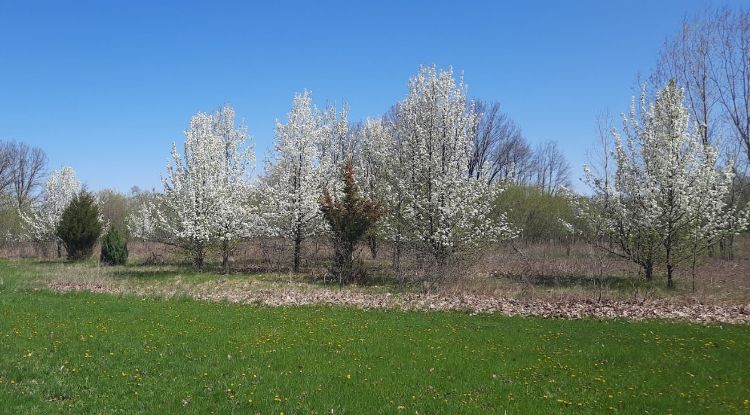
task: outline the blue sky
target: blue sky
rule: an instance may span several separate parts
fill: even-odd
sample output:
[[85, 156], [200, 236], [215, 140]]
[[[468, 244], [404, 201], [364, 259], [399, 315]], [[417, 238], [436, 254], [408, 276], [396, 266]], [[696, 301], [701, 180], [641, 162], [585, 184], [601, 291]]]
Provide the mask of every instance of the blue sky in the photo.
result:
[[378, 115], [405, 96], [407, 80], [423, 63], [463, 70], [472, 97], [499, 101], [532, 143], [549, 139], [558, 140], [572, 166], [577, 180], [595, 136], [595, 114], [606, 109], [617, 115], [628, 107], [638, 73], [648, 73], [665, 38], [676, 32], [683, 16], [699, 13], [709, 5], [742, 5], [736, 1], [539, 1], [493, 2], [383, 1], [363, 3], [322, 1], [299, 3], [278, 1], [255, 4], [251, 2], [45, 2], [0, 0], [0, 139], [23, 141], [45, 149], [52, 168], [71, 164], [90, 189], [158, 188], [173, 140], [179, 142], [192, 114], [230, 103], [249, 128], [260, 160], [273, 141], [274, 120], [284, 118], [296, 90], [310, 89], [317, 103], [348, 101], [353, 120]]

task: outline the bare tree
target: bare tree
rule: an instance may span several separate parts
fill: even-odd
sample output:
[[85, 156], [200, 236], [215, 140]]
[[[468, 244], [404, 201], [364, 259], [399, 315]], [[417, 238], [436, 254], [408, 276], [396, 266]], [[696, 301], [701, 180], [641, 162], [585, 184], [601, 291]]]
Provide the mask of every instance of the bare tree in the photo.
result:
[[469, 176], [478, 179], [484, 178], [489, 182], [509, 178], [515, 169], [515, 163], [529, 154], [528, 147], [517, 124], [505, 113], [501, 111], [501, 105], [497, 102], [490, 103], [479, 100], [474, 102], [473, 110], [479, 119], [472, 140], [472, 155], [469, 161], [468, 170]]
[[717, 49], [712, 67], [712, 77], [719, 94], [719, 100], [731, 125], [733, 126], [738, 140], [743, 146], [747, 161], [750, 162], [750, 11], [746, 10], [733, 11], [727, 7], [715, 13], [715, 30]]
[[[685, 18], [679, 32], [664, 43], [655, 68], [647, 83], [649, 96], [673, 78], [685, 92], [685, 100], [692, 119], [697, 123], [704, 144], [732, 146], [731, 141], [739, 142], [743, 150], [742, 162], [750, 162], [750, 10], [726, 8], [708, 9], [695, 18]], [[723, 137], [731, 140], [719, 140]]]
[[16, 143], [11, 144], [12, 150], [12, 162], [11, 183], [13, 187], [15, 201], [17, 209], [21, 209], [29, 203], [32, 199], [34, 191], [40, 184], [47, 162], [46, 154], [40, 148], [34, 147], [30, 147], [24, 143]]
[[528, 184], [531, 180], [533, 169], [533, 152], [530, 146], [526, 140], [522, 135], [518, 134], [501, 143], [500, 147], [496, 156], [496, 161], [498, 168], [498, 177], [505, 181], [516, 184]]
[[12, 182], [12, 171], [13, 165], [12, 148], [10, 144], [5, 142], [0, 142], [0, 197], [6, 196], [5, 195]]
[[596, 132], [597, 138], [594, 147], [587, 151], [588, 164], [584, 168], [589, 170], [602, 183], [595, 183], [598, 187], [600, 184], [602, 188], [607, 189], [612, 185], [613, 166], [615, 165], [613, 158], [614, 144], [612, 137], [612, 133], [614, 130], [613, 119], [611, 115], [608, 111], [600, 112], [596, 117]]
[[482, 178], [486, 171], [485, 165], [487, 164], [494, 147], [497, 145], [497, 125], [496, 120], [497, 116], [500, 111], [500, 105], [496, 102], [489, 104], [484, 101], [477, 100], [471, 108], [477, 115], [478, 121], [473, 132], [472, 143], [472, 154], [469, 160], [468, 171], [469, 176], [478, 179]]
[[550, 140], [539, 144], [534, 152], [533, 161], [534, 174], [532, 179], [534, 184], [549, 194], [554, 194], [563, 188], [570, 185], [570, 166], [556, 142]]
[[712, 20], [689, 20], [685, 17], [680, 31], [676, 36], [665, 41], [659, 56], [655, 70], [650, 79], [651, 89], [656, 90], [662, 87], [673, 79], [684, 89], [686, 104], [694, 121], [698, 124], [702, 140], [705, 145], [712, 143], [712, 135], [717, 131], [722, 120], [715, 113], [715, 106], [719, 100], [720, 92], [712, 78], [714, 56], [716, 52], [715, 31], [716, 23]]

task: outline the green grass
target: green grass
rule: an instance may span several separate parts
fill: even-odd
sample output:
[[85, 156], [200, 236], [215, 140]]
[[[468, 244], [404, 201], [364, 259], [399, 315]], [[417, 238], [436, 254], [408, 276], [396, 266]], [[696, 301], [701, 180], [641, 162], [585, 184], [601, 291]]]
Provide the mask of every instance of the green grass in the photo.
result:
[[0, 412], [5, 413], [329, 413], [393, 413], [397, 414], [470, 413], [750, 413], [750, 328], [739, 326], [705, 326], [666, 322], [574, 321], [513, 318], [452, 312], [365, 311], [339, 307], [272, 308], [255, 306], [78, 293], [64, 295], [24, 289], [24, 280], [31, 277], [27, 264], [0, 262]]

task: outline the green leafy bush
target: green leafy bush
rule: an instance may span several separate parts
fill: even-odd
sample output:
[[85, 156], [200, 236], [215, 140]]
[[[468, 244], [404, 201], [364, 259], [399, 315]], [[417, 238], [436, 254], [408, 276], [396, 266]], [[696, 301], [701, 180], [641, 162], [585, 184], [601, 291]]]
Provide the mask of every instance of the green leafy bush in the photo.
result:
[[99, 209], [95, 200], [92, 194], [84, 190], [77, 194], [63, 212], [61, 220], [56, 229], [56, 234], [62, 242], [66, 250], [68, 259], [74, 261], [78, 261], [86, 259], [90, 257], [93, 251], [95, 245], [102, 232], [102, 225], [99, 219]]
[[573, 234], [566, 228], [565, 223], [576, 225], [576, 217], [569, 200], [564, 195], [552, 195], [536, 187], [512, 185], [508, 185], [494, 203], [499, 212], [507, 212], [508, 220], [521, 231], [520, 239], [528, 242], [567, 241]]
[[124, 232], [117, 226], [112, 226], [105, 235], [101, 244], [101, 252], [100, 259], [102, 263], [110, 265], [123, 265], [127, 262], [128, 256], [127, 238]]

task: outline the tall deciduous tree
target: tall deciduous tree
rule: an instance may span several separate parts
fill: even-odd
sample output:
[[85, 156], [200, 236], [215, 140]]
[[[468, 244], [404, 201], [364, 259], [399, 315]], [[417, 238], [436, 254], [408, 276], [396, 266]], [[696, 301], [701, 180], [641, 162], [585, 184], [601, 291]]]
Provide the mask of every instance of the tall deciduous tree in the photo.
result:
[[349, 110], [348, 106], [344, 103], [339, 111], [335, 105], [330, 104], [322, 115], [322, 127], [321, 136], [318, 144], [319, 154], [320, 173], [322, 178], [323, 186], [327, 186], [332, 189], [336, 189], [340, 184], [340, 176], [341, 170], [349, 160], [353, 159], [356, 155], [358, 145], [355, 135], [351, 131], [348, 118]]
[[398, 233], [397, 238], [406, 237], [433, 254], [441, 262], [454, 252], [478, 242], [511, 236], [512, 232], [503, 215], [498, 222], [492, 219], [490, 202], [497, 187], [487, 185], [487, 181], [470, 178], [468, 172], [469, 161], [472, 153], [472, 138], [478, 122], [476, 113], [467, 103], [466, 88], [461, 79], [457, 84], [452, 70], [439, 71], [434, 67], [422, 67], [419, 73], [409, 81], [409, 95], [395, 108], [389, 148], [384, 151], [392, 164], [389, 170], [392, 202], [388, 204], [393, 229]]
[[[735, 160], [735, 179], [728, 199], [731, 206], [742, 206], [750, 197], [750, 189], [747, 185], [747, 173], [750, 168], [750, 9], [730, 6], [716, 9], [708, 8], [695, 17], [685, 17], [680, 30], [666, 41], [662, 48], [654, 71], [649, 79], [652, 91], [659, 88], [672, 78], [685, 90], [686, 105], [697, 125], [704, 143], [721, 146], [722, 158]], [[734, 235], [725, 235], [719, 245], [724, 256], [732, 257]]]
[[629, 117], [624, 117], [623, 134], [614, 133], [616, 170], [612, 184], [607, 188], [604, 180], [587, 170], [587, 179], [599, 201], [607, 200], [598, 210], [588, 210], [599, 215], [588, 215], [588, 219], [605, 224], [601, 228], [620, 248], [615, 252], [643, 266], [646, 277], [650, 279], [655, 264], [666, 265], [668, 285], [673, 287], [673, 272], [676, 265], [690, 257], [696, 251], [712, 246], [722, 234], [737, 231], [745, 226], [746, 213], [739, 213], [725, 202], [732, 180], [731, 165], [720, 170], [717, 166], [717, 153], [715, 148], [705, 143], [698, 127], [691, 120], [688, 109], [684, 106], [684, 91], [672, 81], [658, 92], [654, 102], [648, 105], [644, 94], [638, 112], [633, 104]]
[[743, 162], [750, 162], [750, 9], [725, 7], [717, 9], [707, 9], [696, 18], [685, 18], [679, 31], [665, 42], [661, 50], [655, 69], [650, 78], [651, 89], [657, 89], [673, 78], [685, 91], [687, 107], [698, 126], [703, 142], [715, 145], [728, 143], [732, 139], [742, 146], [744, 158]]
[[652, 87], [659, 89], [673, 78], [684, 89], [687, 106], [690, 111], [692, 118], [698, 125], [701, 138], [705, 144], [715, 144], [713, 138], [719, 126], [719, 120], [715, 111], [718, 98], [717, 84], [713, 80], [713, 59], [716, 52], [715, 22], [706, 20], [699, 20], [693, 21], [685, 19], [679, 32], [673, 37], [665, 41], [659, 56], [656, 67], [650, 79]]
[[323, 116], [312, 104], [310, 92], [306, 91], [295, 96], [291, 110], [288, 114], [286, 123], [277, 122], [273, 157], [267, 164], [262, 193], [264, 198], [264, 216], [268, 224], [271, 235], [289, 240], [293, 243], [293, 270], [298, 273], [300, 266], [302, 241], [324, 228], [318, 204], [321, 194], [322, 173], [321, 164], [321, 144], [328, 133]]
[[254, 167], [255, 158], [253, 148], [244, 125], [236, 126], [234, 109], [226, 105], [213, 115], [213, 129], [218, 135], [224, 147], [222, 166], [223, 166], [223, 184], [220, 188], [219, 200], [219, 208], [217, 212], [217, 236], [221, 244], [222, 260], [222, 267], [225, 273], [229, 271], [229, 258], [236, 245], [237, 241], [246, 237], [257, 236], [262, 226], [259, 212], [256, 207], [248, 202], [248, 195], [255, 191], [248, 178]]
[[[391, 173], [389, 169], [394, 165], [396, 160], [389, 160], [390, 153], [389, 149], [392, 144], [392, 139], [387, 130], [386, 123], [383, 119], [367, 119], [357, 131], [359, 146], [359, 156], [355, 160], [359, 174], [356, 179], [366, 199], [377, 202], [381, 207], [385, 206], [393, 192], [387, 179]], [[384, 221], [380, 221], [373, 226], [369, 228], [367, 238], [372, 258], [377, 258], [380, 238], [390, 233], [382, 226]], [[397, 212], [398, 208], [393, 210]]]
[[11, 179], [16, 206], [19, 210], [26, 207], [32, 202], [35, 190], [39, 185], [42, 179], [47, 163], [47, 158], [45, 153], [40, 149], [36, 147], [30, 147], [23, 143], [15, 143], [11, 145], [11, 158], [12, 162]]
[[547, 141], [538, 145], [535, 151], [532, 159], [533, 183], [538, 187], [549, 194], [554, 195], [563, 189], [570, 186], [570, 167], [562, 152], [555, 141]]
[[469, 160], [468, 172], [470, 176], [490, 182], [498, 180], [514, 180], [518, 177], [517, 170], [526, 168], [526, 161], [523, 157], [524, 145], [526, 153], [531, 154], [520, 128], [507, 114], [502, 111], [499, 103], [495, 102], [489, 103], [482, 101], [475, 101], [469, 108], [474, 111], [478, 120], [472, 136], [472, 151]]
[[220, 208], [220, 196], [223, 172], [222, 164], [224, 147], [218, 136], [213, 130], [214, 123], [210, 114], [200, 113], [192, 117], [189, 129], [185, 130], [184, 153], [180, 154], [175, 143], [172, 150], [172, 162], [167, 167], [167, 175], [163, 180], [165, 193], [163, 209], [158, 210], [159, 226], [178, 243], [192, 251], [194, 264], [199, 270], [203, 267], [206, 249], [215, 234], [217, 214]]
[[746, 160], [750, 164], [750, 9], [741, 9], [736, 11], [726, 8], [717, 12], [715, 16], [715, 34], [717, 43], [712, 72], [712, 76], [718, 92], [719, 101], [734, 130], [736, 138], [742, 145], [745, 152]]

